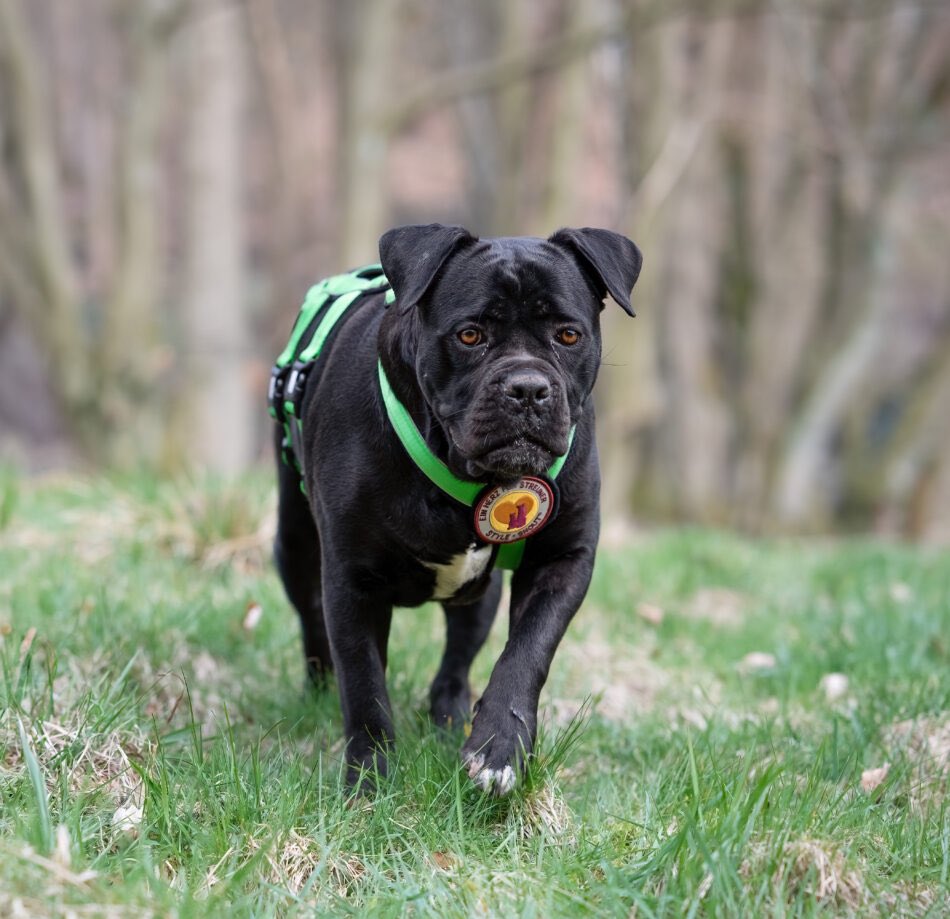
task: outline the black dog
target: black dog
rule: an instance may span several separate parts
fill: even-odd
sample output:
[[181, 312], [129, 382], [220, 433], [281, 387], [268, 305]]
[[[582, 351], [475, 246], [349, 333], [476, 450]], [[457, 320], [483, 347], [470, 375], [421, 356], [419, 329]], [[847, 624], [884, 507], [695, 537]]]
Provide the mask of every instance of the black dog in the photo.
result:
[[600, 313], [607, 293], [631, 316], [629, 296], [643, 261], [635, 244], [619, 234], [599, 229], [564, 229], [547, 238], [476, 239], [463, 228], [431, 225], [391, 229], [379, 241], [383, 278], [370, 271], [353, 276], [368, 286], [329, 327], [317, 359], [288, 381], [280, 376], [277, 395], [279, 471], [279, 521], [274, 553], [287, 593], [300, 615], [309, 674], [316, 682], [335, 669], [344, 719], [349, 782], [357, 782], [364, 768], [386, 772], [386, 752], [394, 733], [385, 677], [392, 608], [441, 600], [447, 621], [447, 648], [430, 690], [432, 717], [438, 725], [460, 724], [471, 716], [469, 669], [493, 622], [502, 586], [495, 558], [514, 568], [508, 641], [479, 702], [461, 755], [471, 777], [483, 790], [507, 794], [535, 740], [539, 695], [558, 644], [589, 586], [599, 529], [599, 479], [591, 395], [601, 358]]

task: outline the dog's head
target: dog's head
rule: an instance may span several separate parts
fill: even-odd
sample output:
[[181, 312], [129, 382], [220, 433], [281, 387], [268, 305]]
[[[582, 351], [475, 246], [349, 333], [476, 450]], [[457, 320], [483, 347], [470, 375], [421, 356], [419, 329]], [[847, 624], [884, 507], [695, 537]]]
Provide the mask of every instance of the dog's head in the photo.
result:
[[568, 448], [570, 431], [582, 413], [595, 382], [601, 354], [599, 315], [607, 293], [631, 316], [630, 294], [643, 260], [635, 244], [619, 234], [599, 229], [561, 229], [548, 238], [503, 238], [478, 240], [462, 228], [432, 224], [391, 229], [380, 240], [381, 263], [396, 295], [395, 315], [386, 325], [397, 334], [401, 356], [411, 367], [428, 408], [447, 436], [450, 466], [469, 478], [503, 481], [546, 471]]

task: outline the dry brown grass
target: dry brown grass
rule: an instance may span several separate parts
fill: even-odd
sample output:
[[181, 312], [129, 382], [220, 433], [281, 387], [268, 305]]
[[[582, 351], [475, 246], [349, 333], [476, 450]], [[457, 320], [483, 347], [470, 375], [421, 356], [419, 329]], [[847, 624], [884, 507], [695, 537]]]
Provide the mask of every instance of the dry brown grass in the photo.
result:
[[791, 891], [802, 890], [819, 902], [855, 909], [863, 905], [868, 899], [868, 892], [862, 872], [848, 864], [842, 851], [826, 840], [801, 839], [787, 844], [783, 850], [783, 862], [772, 878], [776, 886], [784, 885]]
[[[37, 720], [24, 724], [31, 746], [43, 770], [49, 792], [57, 791], [59, 782], [64, 781], [71, 794], [105, 792], [114, 807], [113, 832], [122, 833], [134, 830], [141, 821], [144, 802], [144, 789], [140, 776], [132, 766], [132, 762], [142, 762], [150, 751], [150, 742], [143, 734], [126, 729], [103, 732], [91, 731], [79, 720], [61, 722], [51, 719]], [[25, 767], [23, 755], [15, 730], [9, 720], [0, 729], [0, 742], [6, 750], [0, 769], [9, 773], [20, 773]]]
[[950, 784], [950, 711], [930, 716], [923, 716], [898, 722], [883, 731], [883, 743], [892, 755], [903, 755], [911, 769], [908, 792], [911, 806], [917, 809], [942, 802], [946, 798]]
[[688, 619], [706, 621], [718, 627], [731, 628], [741, 625], [747, 617], [751, 601], [749, 597], [735, 590], [721, 587], [703, 587], [698, 589], [680, 610], [680, 614]]
[[[267, 882], [287, 891], [292, 897], [297, 897], [309, 887], [314, 887], [314, 901], [318, 894], [324, 894], [328, 884], [336, 896], [343, 898], [349, 896], [366, 872], [366, 866], [358, 856], [324, 848], [315, 840], [292, 828], [273, 846], [264, 845], [255, 837], [249, 838], [240, 851], [240, 863], [259, 856], [265, 865], [263, 876]], [[239, 850], [232, 846], [208, 871], [199, 893], [199, 897], [206, 897], [214, 887], [221, 883], [220, 871], [224, 865], [232, 863]], [[176, 866], [166, 864], [165, 872], [171, 883], [176, 885], [179, 875]]]
[[[784, 843], [778, 855], [777, 862], [770, 877], [773, 896], [775, 903], [791, 903], [799, 900], [803, 895], [826, 907], [852, 913], [866, 905], [871, 900], [862, 870], [847, 861], [844, 853], [832, 841], [802, 838]], [[772, 844], [767, 840], [751, 844], [749, 854], [740, 866], [739, 873], [744, 879], [759, 876], [772, 857]]]
[[509, 825], [513, 822], [521, 838], [528, 839], [541, 834], [546, 834], [558, 840], [560, 845], [573, 845], [577, 842], [574, 827], [574, 816], [565, 801], [561, 791], [554, 782], [549, 780], [525, 796], [522, 808], [517, 814], [511, 813], [508, 819]]

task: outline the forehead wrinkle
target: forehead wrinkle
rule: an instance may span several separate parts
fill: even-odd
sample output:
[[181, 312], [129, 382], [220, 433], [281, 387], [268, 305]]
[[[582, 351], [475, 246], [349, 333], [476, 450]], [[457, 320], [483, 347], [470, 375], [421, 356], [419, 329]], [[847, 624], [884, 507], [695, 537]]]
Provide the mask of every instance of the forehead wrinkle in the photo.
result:
[[561, 287], [555, 274], [549, 267], [530, 258], [525, 258], [523, 254], [516, 251], [498, 253], [494, 261], [493, 281], [499, 305], [504, 305], [506, 314], [510, 312], [511, 307], [529, 308], [532, 314], [543, 316], [549, 314], [551, 300], [559, 296]]
[[510, 301], [517, 301], [522, 299], [523, 293], [522, 277], [513, 259], [502, 256], [493, 260], [493, 270], [492, 274], [493, 288], [497, 293], [499, 299]]
[[571, 308], [575, 299], [568, 276], [570, 272], [558, 251], [538, 239], [502, 238], [490, 241], [484, 240], [467, 258], [450, 261], [443, 276], [444, 281], [467, 291], [472, 309], [469, 315], [476, 321], [488, 318], [502, 322], [510, 322], [518, 316], [539, 318], [560, 317], [574, 312]]

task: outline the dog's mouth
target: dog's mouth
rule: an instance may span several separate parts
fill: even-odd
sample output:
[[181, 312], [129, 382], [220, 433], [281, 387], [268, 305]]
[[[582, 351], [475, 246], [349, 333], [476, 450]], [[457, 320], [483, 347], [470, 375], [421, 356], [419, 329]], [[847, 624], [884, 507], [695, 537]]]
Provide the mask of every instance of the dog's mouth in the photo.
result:
[[515, 481], [525, 475], [540, 475], [546, 473], [557, 457], [567, 450], [567, 443], [560, 453], [549, 443], [522, 435], [503, 443], [493, 445], [478, 454], [466, 457], [465, 462], [467, 475], [475, 479], [489, 479], [503, 484], [510, 481]]
[[568, 452], [570, 441], [570, 415], [562, 398], [543, 412], [523, 410], [515, 411], [487, 400], [477, 404], [468, 411], [453, 416], [446, 412], [442, 426], [449, 439], [449, 464], [461, 476], [475, 480], [504, 484], [512, 483], [524, 476], [537, 476], [545, 474], [558, 458]]

